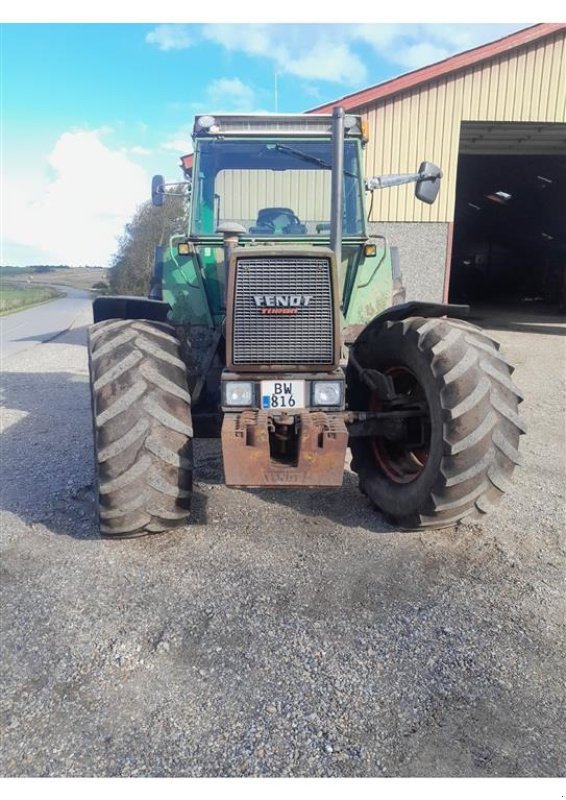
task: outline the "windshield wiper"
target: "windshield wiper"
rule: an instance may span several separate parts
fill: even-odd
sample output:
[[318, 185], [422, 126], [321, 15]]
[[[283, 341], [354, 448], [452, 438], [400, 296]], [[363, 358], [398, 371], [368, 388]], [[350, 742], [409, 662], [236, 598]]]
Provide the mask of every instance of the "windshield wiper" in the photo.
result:
[[[332, 169], [332, 165], [317, 157], [296, 149], [284, 145], [276, 144], [275, 143], [274, 148], [279, 151], [295, 156], [309, 162], [314, 163], [326, 169]], [[356, 174], [344, 169], [344, 174], [350, 177], [358, 178]]]

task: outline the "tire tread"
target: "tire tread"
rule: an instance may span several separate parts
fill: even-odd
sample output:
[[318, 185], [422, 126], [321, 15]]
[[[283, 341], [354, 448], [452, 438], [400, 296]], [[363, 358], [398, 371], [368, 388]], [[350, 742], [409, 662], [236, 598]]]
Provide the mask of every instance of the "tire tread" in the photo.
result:
[[[380, 472], [367, 444], [354, 439], [352, 443], [352, 470], [358, 474], [360, 489], [389, 517], [393, 516], [402, 527], [411, 529], [449, 527], [464, 519], [481, 517], [497, 503], [509, 488], [513, 469], [519, 462], [519, 439], [526, 429], [519, 415], [519, 405], [523, 397], [511, 378], [513, 369], [499, 348], [499, 344], [483, 331], [471, 324], [460, 320], [411, 318], [388, 325], [372, 342], [372, 350], [364, 344], [362, 366], [383, 369], [383, 362], [372, 364], [372, 352], [381, 353], [388, 347], [399, 353], [411, 343], [426, 360], [439, 397], [443, 421], [442, 428], [443, 451], [438, 472], [429, 492], [414, 508], [409, 508], [401, 515], [392, 513], [393, 501], [388, 504], [387, 493], [383, 486], [387, 479]], [[377, 472], [381, 478], [377, 489], [374, 478]]]
[[173, 327], [164, 323], [142, 320], [106, 320], [89, 327], [89, 359], [99, 500], [99, 515], [101, 535], [124, 538], [164, 531], [185, 524], [189, 514], [192, 491], [192, 421], [185, 366], [180, 356], [181, 348]]

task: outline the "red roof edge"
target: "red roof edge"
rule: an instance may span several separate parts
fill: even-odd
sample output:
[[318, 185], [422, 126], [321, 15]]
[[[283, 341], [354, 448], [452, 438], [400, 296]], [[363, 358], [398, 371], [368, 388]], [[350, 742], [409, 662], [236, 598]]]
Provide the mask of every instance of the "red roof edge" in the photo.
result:
[[309, 110], [307, 113], [322, 113], [331, 112], [333, 108], [339, 105], [348, 110], [355, 109], [377, 100], [409, 89], [455, 71], [475, 64], [520, 46], [528, 44], [566, 29], [566, 23], [540, 23], [521, 30], [494, 41], [460, 53], [438, 62], [362, 90]]
[[193, 153], [189, 153], [191, 154], [184, 155], [180, 157], [181, 164], [181, 168], [186, 176], [193, 166]]

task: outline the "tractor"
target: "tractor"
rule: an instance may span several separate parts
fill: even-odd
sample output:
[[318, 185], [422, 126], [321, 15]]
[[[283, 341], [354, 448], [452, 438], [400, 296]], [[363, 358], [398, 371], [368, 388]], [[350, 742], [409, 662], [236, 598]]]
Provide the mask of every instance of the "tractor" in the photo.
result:
[[[441, 186], [441, 169], [425, 161], [415, 173], [364, 178], [363, 153], [368, 133], [362, 118], [335, 107], [331, 115], [200, 115], [194, 120], [194, 153], [180, 159], [190, 194], [188, 228], [158, 247], [149, 297], [99, 297], [93, 303], [94, 323], [89, 330], [89, 351], [101, 535], [129, 538], [184, 526], [190, 518], [194, 437], [220, 437], [225, 481], [230, 487], [287, 489], [341, 487], [348, 448], [360, 488], [379, 513], [402, 529], [435, 529], [482, 517], [504, 495], [519, 457], [519, 438], [525, 429], [517, 411], [522, 398], [512, 379], [512, 367], [490, 335], [464, 320], [468, 307], [406, 300], [397, 251], [382, 237], [366, 234], [365, 192], [414, 182], [416, 200], [433, 203]], [[158, 175], [152, 182], [153, 205], [161, 205], [172, 191]]]

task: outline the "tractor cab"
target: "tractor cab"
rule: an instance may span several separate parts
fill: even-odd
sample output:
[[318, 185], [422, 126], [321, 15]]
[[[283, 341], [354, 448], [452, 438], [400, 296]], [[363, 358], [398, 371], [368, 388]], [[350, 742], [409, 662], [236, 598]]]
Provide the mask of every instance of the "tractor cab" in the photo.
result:
[[[173, 322], [186, 316], [187, 301], [195, 309], [208, 305], [208, 312], [199, 314], [216, 324], [225, 314], [226, 280], [226, 228], [230, 229], [232, 244], [244, 248], [272, 245], [293, 248], [332, 248], [333, 168], [336, 158], [331, 116], [327, 115], [268, 115], [262, 116], [216, 115], [196, 118], [193, 131], [194, 153], [181, 159], [183, 173], [192, 186], [188, 230], [160, 252], [158, 260], [167, 262], [163, 271], [162, 299], [171, 304]], [[341, 326], [362, 325], [391, 301], [391, 272], [393, 255], [383, 237], [368, 237], [365, 216], [364, 146], [367, 140], [364, 124], [359, 116], [346, 115], [344, 119], [344, 138], [341, 156], [341, 252], [336, 265], [341, 312]], [[190, 284], [202, 284], [198, 304], [194, 288], [190, 299], [179, 290], [185, 279], [177, 270], [191, 277]], [[362, 294], [353, 292], [356, 281], [366, 286]]]
[[[197, 238], [216, 236], [219, 226], [235, 222], [243, 226], [242, 243], [283, 237], [287, 240], [329, 242], [331, 211], [332, 140], [328, 117], [322, 126], [313, 116], [311, 125], [306, 125], [302, 117], [302, 130], [290, 126], [294, 117], [258, 119], [255, 126], [260, 130], [251, 135], [251, 129], [238, 124], [238, 118], [214, 118], [214, 124], [203, 128], [197, 119], [194, 134], [195, 148], [193, 178], [193, 198], [188, 235]], [[354, 238], [365, 238], [363, 179], [360, 124], [358, 118], [352, 118], [354, 122], [344, 148], [344, 235]]]

